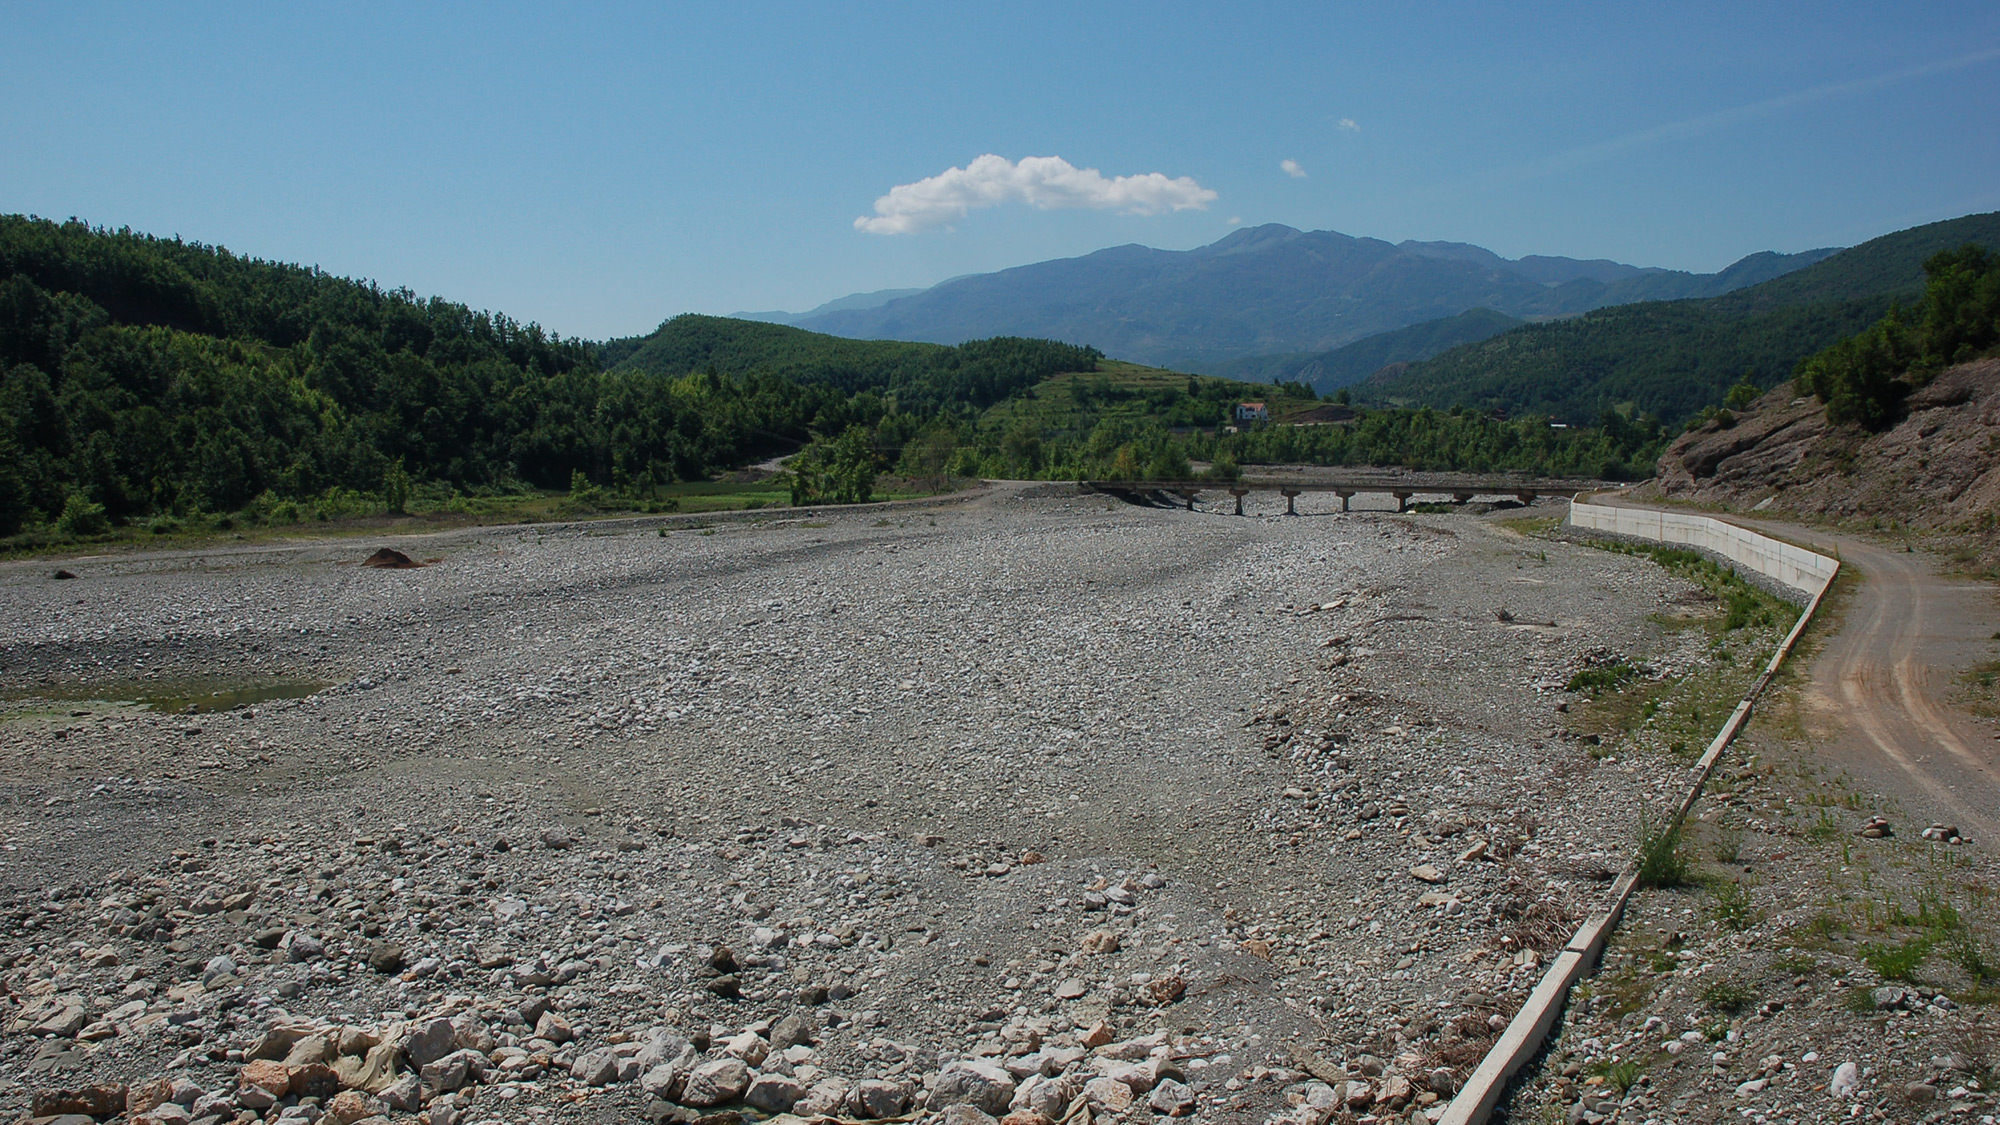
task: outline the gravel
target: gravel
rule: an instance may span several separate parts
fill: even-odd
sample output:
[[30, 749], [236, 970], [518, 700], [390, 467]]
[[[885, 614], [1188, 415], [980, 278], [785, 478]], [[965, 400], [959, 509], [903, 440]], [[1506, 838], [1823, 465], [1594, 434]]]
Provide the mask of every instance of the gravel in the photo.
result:
[[[45, 563], [0, 567], [0, 685], [11, 697], [0, 740], [0, 1114], [47, 1112], [64, 1090], [154, 1103], [150, 1120], [398, 1117], [421, 1105], [438, 1121], [694, 1120], [724, 1110], [1036, 1122], [1088, 1105], [1100, 1120], [1383, 1119], [1437, 1111], [1632, 850], [1635, 812], [1686, 787], [1678, 759], [1623, 761], [1568, 734], [1556, 709], [1577, 669], [1628, 657], [1664, 677], [1704, 656], [1648, 619], [1692, 592], [1641, 559], [1521, 536], [1470, 515], [1277, 517], [1148, 510], [1058, 487], [997, 486], [956, 507], [780, 515], [758, 522], [489, 529], [397, 541], [417, 569], [362, 568], [376, 542], [343, 541], [68, 561], [77, 581], [52, 582]], [[158, 714], [121, 698], [281, 682], [329, 684], [317, 693], [202, 714]], [[247, 1064], [277, 1068], [284, 1092], [243, 1078]]]

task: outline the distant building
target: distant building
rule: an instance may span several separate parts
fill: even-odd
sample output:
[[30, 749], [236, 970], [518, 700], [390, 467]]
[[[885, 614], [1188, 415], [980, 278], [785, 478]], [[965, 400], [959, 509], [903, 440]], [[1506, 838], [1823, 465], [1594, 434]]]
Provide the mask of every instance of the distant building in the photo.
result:
[[1242, 402], [1236, 407], [1235, 418], [1240, 423], [1268, 422], [1270, 417], [1266, 404], [1262, 402]]

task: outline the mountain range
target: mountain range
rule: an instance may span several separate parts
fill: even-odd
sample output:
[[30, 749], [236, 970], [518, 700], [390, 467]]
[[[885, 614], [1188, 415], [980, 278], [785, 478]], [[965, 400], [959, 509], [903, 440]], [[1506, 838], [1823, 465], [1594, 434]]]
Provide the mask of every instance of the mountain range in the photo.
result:
[[950, 280], [914, 293], [891, 290], [847, 297], [802, 314], [745, 314], [839, 336], [952, 343], [999, 335], [1024, 335], [1091, 344], [1116, 357], [1207, 373], [1246, 357], [1322, 352], [1384, 332], [1485, 308], [1515, 319], [1548, 319], [1636, 301], [1717, 296], [1818, 262], [1835, 250], [1753, 254], [1712, 275], [1537, 254], [1510, 260], [1474, 244], [1384, 240], [1271, 224], [1238, 230], [1208, 246], [1178, 252], [1131, 245]]
[[1969, 243], [2000, 248], [2000, 212], [1965, 216], [1886, 234], [1770, 280], [1705, 299], [1648, 301], [1598, 309], [1576, 317], [1526, 324], [1378, 371], [1354, 389], [1357, 400], [1383, 405], [1468, 407], [1548, 414], [1575, 424], [1595, 422], [1605, 409], [1650, 413], [1672, 423], [1720, 402], [1731, 386], [1746, 380], [1766, 390], [1790, 378], [1798, 361], [1869, 326], [1896, 302], [1912, 302], [1924, 292], [1926, 259]]

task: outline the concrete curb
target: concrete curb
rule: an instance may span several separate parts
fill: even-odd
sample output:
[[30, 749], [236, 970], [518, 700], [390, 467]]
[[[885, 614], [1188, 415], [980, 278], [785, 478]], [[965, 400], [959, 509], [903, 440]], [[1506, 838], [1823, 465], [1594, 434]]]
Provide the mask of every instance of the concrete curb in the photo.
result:
[[[1815, 613], [1840, 568], [1840, 562], [1708, 517], [1611, 507], [1573, 499], [1570, 526], [1607, 531], [1621, 538], [1650, 538], [1660, 542], [1700, 546], [1810, 595], [1793, 627], [1702, 754], [1694, 782], [1672, 814], [1671, 827], [1679, 829], [1701, 795], [1723, 751], [1734, 741], [1759, 697], [1781, 667]], [[1484, 1125], [1515, 1073], [1541, 1050], [1574, 984], [1593, 969], [1637, 885], [1638, 869], [1629, 865], [1612, 887], [1604, 908], [1584, 922], [1552, 963], [1526, 1001], [1437, 1120], [1439, 1125]], [[1604, 514], [1636, 512], [1640, 518], [1620, 518]]]

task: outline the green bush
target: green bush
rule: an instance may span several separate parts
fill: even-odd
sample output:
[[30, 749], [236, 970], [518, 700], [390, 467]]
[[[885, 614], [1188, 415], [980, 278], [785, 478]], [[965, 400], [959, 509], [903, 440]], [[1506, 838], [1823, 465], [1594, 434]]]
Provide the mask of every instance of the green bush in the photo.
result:
[[1571, 692], [1590, 692], [1594, 694], [1602, 690], [1619, 687], [1637, 673], [1629, 664], [1621, 662], [1610, 666], [1585, 669], [1572, 676], [1565, 686], [1565, 690]]
[[817, 438], [789, 462], [783, 477], [789, 485], [793, 505], [862, 503], [871, 500], [879, 464], [868, 428], [857, 424], [850, 427], [836, 439]]
[[1640, 822], [1637, 871], [1639, 884], [1646, 887], [1669, 888], [1686, 885], [1690, 881], [1691, 863], [1683, 848], [1682, 830], [1676, 824], [1657, 825], [1643, 815]]
[[79, 492], [73, 492], [69, 496], [56, 524], [58, 532], [67, 537], [80, 538], [106, 534], [111, 528], [103, 505], [92, 502]]
[[1801, 389], [1820, 398], [1832, 423], [1856, 423], [1868, 429], [1884, 429], [1899, 418], [1903, 399], [1947, 364], [1967, 361], [2000, 343], [2000, 257], [1973, 243], [1954, 250], [1940, 251], [1924, 263], [1927, 285], [1911, 326], [1900, 306], [1893, 306], [1881, 320], [1862, 332], [1801, 361], [1796, 370]]
[[1734, 1015], [1753, 1004], [1755, 998], [1750, 989], [1739, 981], [1724, 979], [1709, 984], [1701, 994], [1703, 1004], [1713, 1010]]
[[1860, 958], [1885, 980], [1910, 981], [1932, 950], [1933, 942], [1927, 934], [1896, 943], [1866, 943], [1857, 951]]

